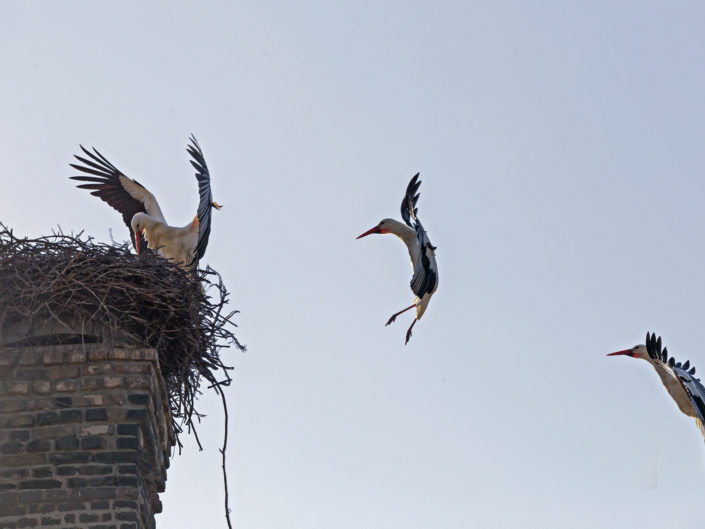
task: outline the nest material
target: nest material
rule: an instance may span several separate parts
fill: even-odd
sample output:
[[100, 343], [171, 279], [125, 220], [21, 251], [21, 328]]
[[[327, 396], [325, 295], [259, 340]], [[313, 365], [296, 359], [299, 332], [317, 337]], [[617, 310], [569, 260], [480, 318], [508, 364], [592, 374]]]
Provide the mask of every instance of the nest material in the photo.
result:
[[231, 319], [238, 311], [223, 314], [229, 295], [219, 274], [210, 268], [188, 271], [152, 253], [138, 256], [131, 253], [128, 243], [110, 245], [94, 242], [92, 238], [58, 233], [36, 239], [18, 238], [0, 222], [0, 337], [9, 326], [20, 323], [29, 328], [29, 333], [44, 326], [59, 326], [102, 329], [102, 335], [97, 340], [126, 341], [156, 349], [169, 398], [173, 432], [180, 448], [179, 435], [185, 427], [195, 433], [194, 420], [200, 417], [194, 405], [203, 381], [217, 389], [230, 382], [229, 369], [220, 358], [220, 349], [232, 345], [241, 350], [245, 350], [231, 330], [236, 326]]

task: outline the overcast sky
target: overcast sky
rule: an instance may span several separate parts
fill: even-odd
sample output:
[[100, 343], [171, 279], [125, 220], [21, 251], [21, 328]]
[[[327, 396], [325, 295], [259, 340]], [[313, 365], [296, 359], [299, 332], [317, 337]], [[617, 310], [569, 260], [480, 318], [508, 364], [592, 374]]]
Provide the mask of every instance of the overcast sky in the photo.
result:
[[[660, 334], [673, 355], [705, 372], [703, 247], [705, 179], [705, 4], [691, 1], [485, 2], [356, 1], [352, 2], [75, 2], [3, 1], [0, 22], [0, 154], [2, 158], [0, 220], [22, 235], [48, 234], [56, 225], [104, 240], [129, 238], [119, 214], [69, 181], [70, 163], [80, 144], [96, 147], [119, 168], [152, 190], [171, 224], [184, 225], [193, 217], [199, 197], [185, 150], [188, 134], [195, 133], [204, 151], [218, 203], [205, 262], [222, 273], [240, 315], [238, 335], [248, 353], [224, 352], [236, 378], [228, 393], [231, 423], [228, 460], [233, 524], [246, 529], [385, 528], [701, 528], [705, 514], [705, 445], [693, 421], [680, 413], [647, 363], [604, 355], [642, 342], [647, 330]], [[158, 528], [225, 527], [218, 448], [222, 440], [222, 414], [215, 396], [200, 401], [208, 416], [199, 430], [205, 452], [191, 444], [172, 460]], [[385, 328], [388, 316], [411, 303], [409, 259], [401, 242], [391, 235], [354, 239], [384, 217], [396, 217], [408, 179], [419, 170], [423, 179], [418, 213], [437, 249], [440, 286], [407, 347], [403, 342], [412, 313]]]

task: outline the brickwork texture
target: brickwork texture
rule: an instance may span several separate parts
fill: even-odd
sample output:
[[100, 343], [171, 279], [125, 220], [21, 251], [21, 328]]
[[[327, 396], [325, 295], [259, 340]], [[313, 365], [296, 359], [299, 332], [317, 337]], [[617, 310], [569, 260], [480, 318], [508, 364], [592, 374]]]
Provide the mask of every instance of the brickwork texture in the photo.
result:
[[159, 370], [157, 353], [153, 350], [124, 347], [111, 347], [101, 344], [77, 344], [4, 348], [0, 345], [0, 529], [13, 529], [41, 527], [95, 529], [150, 529], [155, 527], [155, 514], [162, 511], [158, 493], [164, 491], [169, 455], [174, 440], [170, 427], [169, 409], [164, 382]]

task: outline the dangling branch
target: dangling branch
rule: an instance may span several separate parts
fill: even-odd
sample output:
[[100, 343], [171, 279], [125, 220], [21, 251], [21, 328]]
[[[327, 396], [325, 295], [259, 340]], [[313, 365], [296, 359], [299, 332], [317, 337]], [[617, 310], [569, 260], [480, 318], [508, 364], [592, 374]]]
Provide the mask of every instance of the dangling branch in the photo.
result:
[[230, 517], [229, 498], [226, 464], [226, 453], [228, 434], [228, 414], [226, 401], [224, 393], [220, 384], [216, 384], [214, 387], [221, 397], [223, 405], [224, 415], [224, 435], [223, 446], [220, 452], [222, 455], [222, 470], [223, 474], [225, 498], [224, 499], [226, 519], [229, 529], [232, 529]]

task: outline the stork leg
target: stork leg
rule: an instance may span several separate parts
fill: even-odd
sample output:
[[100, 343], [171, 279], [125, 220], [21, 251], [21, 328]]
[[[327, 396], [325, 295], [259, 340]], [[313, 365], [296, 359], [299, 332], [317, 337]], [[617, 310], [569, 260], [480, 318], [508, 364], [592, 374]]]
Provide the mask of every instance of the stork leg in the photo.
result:
[[415, 324], [418, 320], [416, 318], [412, 323], [408, 330], [406, 334], [406, 338], [405, 345], [409, 343], [408, 342], [411, 337], [412, 333], [412, 329]]
[[386, 326], [387, 326], [394, 322], [397, 316], [415, 307], [417, 303], [415, 303], [410, 306], [392, 315], [388, 321], [385, 325]]

